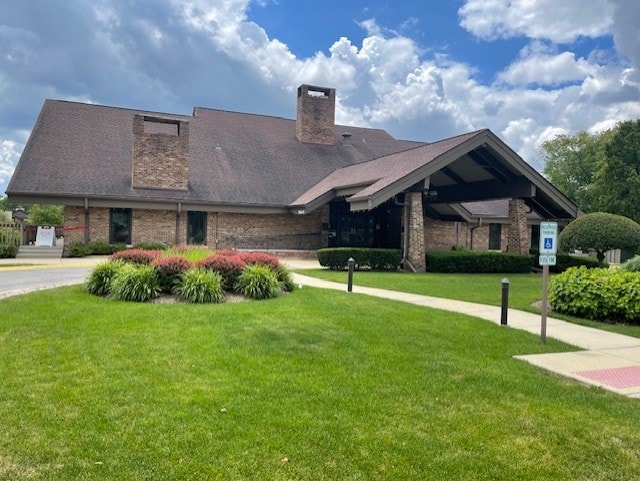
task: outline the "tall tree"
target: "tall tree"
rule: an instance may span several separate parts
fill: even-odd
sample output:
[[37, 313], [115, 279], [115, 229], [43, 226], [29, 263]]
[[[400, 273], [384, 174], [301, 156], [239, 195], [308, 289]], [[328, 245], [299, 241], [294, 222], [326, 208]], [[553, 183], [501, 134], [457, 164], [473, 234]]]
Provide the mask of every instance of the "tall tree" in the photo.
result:
[[45, 205], [33, 204], [30, 209], [28, 219], [30, 223], [38, 225], [63, 225], [63, 207], [55, 205]]
[[599, 134], [591, 135], [585, 132], [581, 132], [575, 135], [561, 135], [551, 140], [544, 142], [541, 147], [541, 155], [544, 162], [543, 173], [550, 181], [585, 212], [590, 212], [596, 209], [598, 201], [596, 178], [596, 174], [605, 158], [605, 147], [606, 139], [612, 135], [610, 131]]
[[640, 223], [640, 120], [622, 122], [617, 125], [604, 148], [606, 161], [600, 164], [596, 177], [598, 189], [598, 204], [601, 209], [631, 218]]

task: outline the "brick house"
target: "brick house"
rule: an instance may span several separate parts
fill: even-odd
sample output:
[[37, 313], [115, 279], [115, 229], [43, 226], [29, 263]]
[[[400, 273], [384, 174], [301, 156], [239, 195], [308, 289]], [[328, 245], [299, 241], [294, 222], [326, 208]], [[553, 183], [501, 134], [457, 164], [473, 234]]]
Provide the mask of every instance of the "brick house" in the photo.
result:
[[454, 246], [527, 252], [536, 236], [536, 226], [544, 219], [568, 221], [578, 216], [578, 208], [489, 130], [482, 130], [431, 143], [396, 140], [383, 130], [335, 125], [335, 89], [303, 85], [298, 88], [296, 120], [196, 107], [191, 116], [177, 115], [46, 99], [7, 190], [11, 202], [64, 204], [65, 243], [98, 240], [114, 243], [163, 242], [169, 244], [205, 244], [213, 248], [263, 249], [308, 251], [327, 246], [361, 246], [403, 248], [407, 265], [423, 271], [425, 249], [450, 249]]

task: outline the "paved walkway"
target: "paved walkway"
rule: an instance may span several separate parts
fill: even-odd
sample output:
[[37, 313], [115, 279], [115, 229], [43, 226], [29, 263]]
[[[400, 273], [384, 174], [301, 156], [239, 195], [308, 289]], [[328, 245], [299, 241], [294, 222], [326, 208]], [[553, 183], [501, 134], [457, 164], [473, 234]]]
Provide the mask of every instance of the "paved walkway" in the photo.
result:
[[[630, 397], [640, 399], [640, 339], [578, 325], [552, 318], [547, 318], [547, 336], [577, 347], [584, 350], [572, 352], [516, 356], [517, 358], [553, 372]], [[384, 298], [442, 310], [466, 314], [499, 324], [501, 313], [500, 307], [486, 305], [354, 285], [353, 293]], [[99, 255], [81, 259], [29, 260], [0, 259], [0, 273], [10, 270], [12, 275], [22, 270], [59, 268], [74, 269], [81, 267], [90, 267], [105, 259]], [[540, 332], [540, 315], [512, 309], [508, 310], [508, 327], [523, 330], [539, 336]], [[294, 273], [294, 281], [307, 286], [346, 291], [346, 284], [331, 282]], [[286, 259], [285, 261], [290, 268], [315, 268], [319, 267], [316, 261]], [[22, 293], [30, 290], [28, 285], [14, 294]]]

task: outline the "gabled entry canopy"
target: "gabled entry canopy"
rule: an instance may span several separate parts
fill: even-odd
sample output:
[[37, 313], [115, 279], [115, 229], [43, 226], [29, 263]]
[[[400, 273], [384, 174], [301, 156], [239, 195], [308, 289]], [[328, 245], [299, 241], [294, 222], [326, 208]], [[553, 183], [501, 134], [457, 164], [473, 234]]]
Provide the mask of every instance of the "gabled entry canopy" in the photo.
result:
[[337, 197], [346, 197], [351, 211], [370, 210], [401, 193], [421, 191], [427, 211], [434, 216], [449, 217], [459, 215], [462, 220], [464, 210], [458, 207], [459, 203], [493, 199], [522, 198], [530, 208], [543, 218], [554, 219], [572, 219], [578, 216], [579, 208], [568, 199], [525, 161], [489, 130], [485, 129], [414, 148], [336, 170], [319, 182], [288, 206], [293, 212], [304, 213], [311, 211]]

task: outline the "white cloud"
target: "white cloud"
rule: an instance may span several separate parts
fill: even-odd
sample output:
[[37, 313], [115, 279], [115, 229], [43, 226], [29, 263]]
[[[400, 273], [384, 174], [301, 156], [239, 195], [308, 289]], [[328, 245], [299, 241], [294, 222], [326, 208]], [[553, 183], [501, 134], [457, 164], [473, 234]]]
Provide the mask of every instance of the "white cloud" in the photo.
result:
[[520, 36], [538, 39], [546, 39], [560, 43], [571, 42], [581, 37], [598, 37], [610, 33], [613, 13], [613, 7], [609, 0], [589, 0], [588, 6], [581, 0], [467, 0], [459, 10], [460, 25], [476, 36], [490, 40]]
[[513, 85], [536, 85], [556, 86], [568, 82], [580, 81], [596, 73], [599, 67], [583, 58], [577, 59], [574, 53], [568, 51], [557, 53], [547, 46], [538, 42], [533, 42], [521, 51], [518, 59], [512, 63], [509, 67], [498, 75], [498, 80]]
[[9, 180], [14, 170], [23, 147], [23, 145], [19, 144], [12, 140], [3, 139], [0, 143], [0, 191], [3, 192], [7, 186]]
[[[487, 126], [534, 165], [539, 145], [559, 132], [598, 131], [621, 120], [640, 117], [640, 83], [637, 78], [640, 47], [637, 32], [639, 5], [635, 0], [593, 0], [586, 9], [582, 0], [553, 1], [549, 0], [468, 0], [460, 10], [460, 23], [475, 35], [487, 39], [525, 35], [533, 39], [491, 85], [477, 79], [475, 66], [446, 56], [426, 57], [424, 46], [369, 19], [360, 23], [367, 35], [359, 46], [347, 37], [337, 38], [331, 46], [318, 45], [318, 53], [306, 58], [296, 58], [287, 45], [247, 18], [250, 0], [156, 0], [152, 7], [113, 0], [100, 0], [90, 3], [68, 0], [49, 0], [34, 10], [19, 3], [0, 7], [0, 18], [14, 18], [14, 24], [0, 27], [0, 194], [4, 189], [26, 138], [18, 135], [32, 126], [44, 98], [65, 98], [128, 107], [189, 114], [194, 105], [291, 117], [295, 111], [295, 89], [301, 82], [336, 87], [338, 98], [336, 117], [340, 123], [386, 129], [398, 138], [432, 141]], [[598, 36], [612, 31], [618, 48], [630, 58], [631, 64], [621, 62], [614, 52], [593, 51], [590, 55], [577, 56], [568, 44], [561, 48], [549, 42], [567, 42], [582, 36]]]

